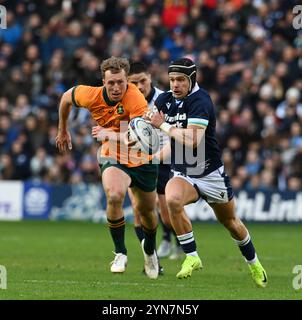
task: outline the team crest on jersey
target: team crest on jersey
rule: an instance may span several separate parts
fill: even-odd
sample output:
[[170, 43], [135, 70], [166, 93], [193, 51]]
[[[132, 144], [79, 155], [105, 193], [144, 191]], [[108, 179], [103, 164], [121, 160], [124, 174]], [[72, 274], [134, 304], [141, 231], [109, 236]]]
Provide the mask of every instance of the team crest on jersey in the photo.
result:
[[121, 105], [120, 104], [117, 108], [117, 114], [123, 114], [124, 112], [123, 106]]

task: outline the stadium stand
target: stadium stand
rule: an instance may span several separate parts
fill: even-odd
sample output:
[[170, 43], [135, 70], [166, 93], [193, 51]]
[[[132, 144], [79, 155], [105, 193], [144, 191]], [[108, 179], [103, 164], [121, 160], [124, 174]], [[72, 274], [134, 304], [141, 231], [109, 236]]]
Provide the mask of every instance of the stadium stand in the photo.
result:
[[302, 105], [301, 101], [302, 79], [302, 30], [296, 30], [292, 24], [293, 17], [292, 9], [299, 1], [279, 1], [245, 0], [217, 1], [213, 0], [193, 1], [120, 0], [116, 1], [94, 0], [45, 0], [42, 6], [38, 0], [10, 1], [0, 1], [7, 9], [7, 30], [0, 29], [0, 180], [31, 180], [55, 183], [97, 182], [100, 178], [94, 173], [99, 170], [95, 154], [98, 147], [90, 135], [93, 124], [83, 109], [74, 112], [70, 121], [73, 143], [72, 154], [60, 155], [55, 148], [55, 139], [58, 116], [57, 109], [60, 96], [69, 87], [79, 84], [96, 86], [101, 84], [100, 62], [111, 55], [121, 56], [148, 64], [155, 85], [164, 90], [168, 88], [167, 66], [171, 60], [185, 55], [193, 59], [199, 67], [198, 83], [209, 91], [216, 106], [218, 139], [224, 151], [223, 158], [234, 188], [249, 188], [302, 190]]

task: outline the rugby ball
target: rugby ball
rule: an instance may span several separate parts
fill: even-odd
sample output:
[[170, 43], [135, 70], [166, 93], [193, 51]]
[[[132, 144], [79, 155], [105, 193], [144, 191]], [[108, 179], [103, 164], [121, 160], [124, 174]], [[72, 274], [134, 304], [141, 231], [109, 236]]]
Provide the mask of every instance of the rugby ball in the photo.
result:
[[151, 155], [159, 151], [160, 145], [160, 139], [155, 127], [153, 127], [150, 123], [146, 122], [143, 118], [137, 117], [132, 119], [129, 123], [128, 128], [128, 140], [136, 142], [133, 148], [141, 150], [144, 153]]

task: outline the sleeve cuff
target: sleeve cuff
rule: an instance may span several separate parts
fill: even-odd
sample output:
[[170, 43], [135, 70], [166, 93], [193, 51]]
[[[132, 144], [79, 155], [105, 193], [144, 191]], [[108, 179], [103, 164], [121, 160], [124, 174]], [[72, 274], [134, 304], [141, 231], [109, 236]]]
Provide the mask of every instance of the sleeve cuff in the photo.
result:
[[81, 107], [76, 103], [75, 98], [75, 89], [79, 86], [74, 86], [72, 89], [71, 95], [72, 99], [72, 104], [77, 107]]
[[164, 132], [169, 135], [169, 132], [172, 127], [173, 126], [167, 123], [168, 122], [163, 122], [160, 126], [159, 128]]

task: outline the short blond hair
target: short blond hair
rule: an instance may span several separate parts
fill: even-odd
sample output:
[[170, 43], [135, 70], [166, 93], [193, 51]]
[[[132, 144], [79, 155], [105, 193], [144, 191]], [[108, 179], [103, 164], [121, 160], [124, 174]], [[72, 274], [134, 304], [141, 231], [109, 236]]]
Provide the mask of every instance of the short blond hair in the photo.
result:
[[101, 68], [102, 78], [106, 77], [105, 76], [105, 72], [108, 70], [109, 70], [113, 73], [118, 73], [122, 70], [124, 70], [126, 75], [127, 76], [128, 76], [130, 68], [130, 66], [129, 62], [126, 58], [116, 57], [113, 56], [107, 59], [102, 62], [100, 68]]

